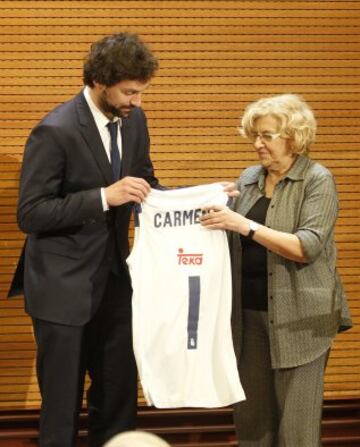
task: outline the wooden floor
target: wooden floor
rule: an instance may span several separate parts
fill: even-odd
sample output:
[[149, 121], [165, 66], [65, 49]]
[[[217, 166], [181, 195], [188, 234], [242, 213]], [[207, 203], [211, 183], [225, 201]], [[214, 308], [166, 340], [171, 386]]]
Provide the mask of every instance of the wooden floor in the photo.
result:
[[[168, 441], [172, 447], [237, 447], [237, 445], [232, 418], [232, 412], [230, 408], [216, 409], [194, 409], [160, 410], [148, 408], [140, 408], [138, 414], [138, 424], [140, 429], [150, 431], [157, 434]], [[322, 426], [322, 437], [323, 447], [360, 447], [360, 398], [324, 402]], [[36, 447], [38, 431], [38, 411], [26, 411], [0, 412], [0, 447]], [[77, 447], [86, 447], [86, 413], [83, 412], [80, 419], [80, 429]]]

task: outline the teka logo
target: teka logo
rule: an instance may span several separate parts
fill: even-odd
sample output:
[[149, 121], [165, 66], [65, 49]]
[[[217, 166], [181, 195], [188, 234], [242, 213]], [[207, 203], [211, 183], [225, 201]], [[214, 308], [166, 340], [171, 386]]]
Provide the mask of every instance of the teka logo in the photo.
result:
[[184, 253], [184, 249], [180, 248], [179, 247], [177, 256], [178, 258], [178, 264], [181, 265], [202, 265], [203, 259], [203, 254], [197, 254], [191, 253], [193, 254], [188, 253]]

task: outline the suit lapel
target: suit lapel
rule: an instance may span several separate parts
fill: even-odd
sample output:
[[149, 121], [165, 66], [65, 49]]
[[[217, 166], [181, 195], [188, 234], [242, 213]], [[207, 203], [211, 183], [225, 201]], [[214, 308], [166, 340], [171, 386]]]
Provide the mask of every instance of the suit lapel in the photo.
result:
[[82, 92], [76, 96], [75, 101], [80, 127], [80, 131], [88, 147], [91, 151], [107, 184], [111, 184], [114, 182], [112, 170], [103, 145], [100, 135], [93, 117], [84, 97]]

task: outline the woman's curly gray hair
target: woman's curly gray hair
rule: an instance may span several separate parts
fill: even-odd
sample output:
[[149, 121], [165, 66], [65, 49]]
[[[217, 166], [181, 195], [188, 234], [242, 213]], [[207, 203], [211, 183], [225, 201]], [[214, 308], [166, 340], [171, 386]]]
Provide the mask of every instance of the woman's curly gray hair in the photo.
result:
[[290, 140], [292, 152], [300, 154], [308, 154], [311, 144], [315, 141], [316, 129], [316, 122], [313, 111], [305, 101], [300, 96], [293, 94], [283, 94], [261, 99], [248, 105], [245, 110], [241, 123], [240, 134], [251, 139], [252, 134], [256, 133], [256, 121], [261, 117], [270, 115], [278, 121], [278, 127], [277, 131], [281, 136]]

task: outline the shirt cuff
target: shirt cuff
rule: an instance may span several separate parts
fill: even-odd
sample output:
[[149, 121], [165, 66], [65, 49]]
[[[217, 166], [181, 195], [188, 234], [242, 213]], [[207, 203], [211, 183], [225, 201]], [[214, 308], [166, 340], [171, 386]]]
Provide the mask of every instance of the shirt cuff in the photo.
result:
[[321, 252], [322, 248], [322, 244], [321, 244], [319, 235], [314, 232], [310, 230], [305, 230], [299, 229], [295, 234], [300, 241], [306, 258], [309, 263], [314, 262]]
[[106, 199], [105, 188], [101, 188], [100, 190], [101, 192], [101, 197], [103, 210], [104, 212], [109, 210], [109, 206]]

